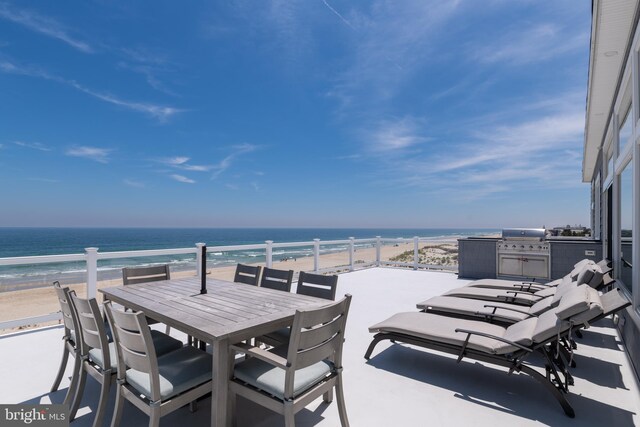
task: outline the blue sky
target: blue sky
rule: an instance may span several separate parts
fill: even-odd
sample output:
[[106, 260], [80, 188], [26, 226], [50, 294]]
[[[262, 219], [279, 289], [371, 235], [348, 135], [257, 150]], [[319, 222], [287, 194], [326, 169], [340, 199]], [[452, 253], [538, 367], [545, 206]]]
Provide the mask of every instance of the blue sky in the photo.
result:
[[580, 182], [589, 49], [590, 3], [570, 1], [348, 1], [344, 0], [185, 2], [112, 2], [106, 1], [0, 2], [0, 226], [148, 226], [473, 227], [548, 226], [589, 222], [589, 186]]

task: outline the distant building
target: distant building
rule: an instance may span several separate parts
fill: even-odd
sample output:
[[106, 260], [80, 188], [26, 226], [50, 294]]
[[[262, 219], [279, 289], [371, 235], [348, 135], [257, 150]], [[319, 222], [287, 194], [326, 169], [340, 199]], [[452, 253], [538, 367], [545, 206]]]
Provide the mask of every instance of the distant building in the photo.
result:
[[591, 229], [580, 225], [575, 226], [568, 225], [561, 227], [555, 227], [551, 230], [547, 230], [547, 233], [552, 236], [575, 236], [579, 237], [586, 236], [584, 237], [591, 236]]

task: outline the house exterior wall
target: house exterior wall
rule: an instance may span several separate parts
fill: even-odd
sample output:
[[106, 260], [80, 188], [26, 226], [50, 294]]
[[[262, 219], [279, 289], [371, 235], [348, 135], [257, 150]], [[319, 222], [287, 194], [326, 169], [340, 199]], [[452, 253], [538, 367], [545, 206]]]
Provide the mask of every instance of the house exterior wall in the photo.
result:
[[[592, 229], [599, 229], [601, 236], [602, 254], [610, 256], [614, 269], [613, 274], [617, 281], [617, 285], [632, 301], [632, 306], [621, 312], [618, 319], [618, 329], [639, 378], [640, 368], [640, 70], [640, 30], [636, 19], [627, 47], [629, 53], [624, 68], [618, 77], [617, 88], [610, 108], [611, 112], [605, 134], [600, 142], [600, 151], [591, 182], [591, 211]], [[631, 137], [619, 139], [622, 124], [630, 107]], [[629, 226], [632, 230], [631, 238], [627, 237]], [[631, 185], [632, 192], [627, 191]], [[611, 163], [607, 157], [612, 157]], [[623, 176], [627, 181], [623, 182]]]

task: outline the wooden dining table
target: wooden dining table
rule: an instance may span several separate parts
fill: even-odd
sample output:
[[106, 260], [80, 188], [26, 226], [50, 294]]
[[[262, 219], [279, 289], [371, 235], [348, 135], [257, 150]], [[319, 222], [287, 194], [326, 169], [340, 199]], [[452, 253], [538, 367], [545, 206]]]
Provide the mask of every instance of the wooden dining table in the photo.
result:
[[137, 311], [142, 311], [147, 316], [185, 333], [212, 346], [213, 363], [212, 370], [213, 377], [211, 425], [217, 427], [230, 426], [232, 408], [228, 393], [228, 383], [232, 375], [232, 364], [234, 359], [229, 345], [271, 332], [291, 324], [296, 310], [316, 308], [329, 304], [327, 300], [249, 285], [207, 278], [207, 294], [200, 294], [200, 278], [196, 277], [185, 278], [106, 288], [99, 290], [104, 294], [105, 298]]

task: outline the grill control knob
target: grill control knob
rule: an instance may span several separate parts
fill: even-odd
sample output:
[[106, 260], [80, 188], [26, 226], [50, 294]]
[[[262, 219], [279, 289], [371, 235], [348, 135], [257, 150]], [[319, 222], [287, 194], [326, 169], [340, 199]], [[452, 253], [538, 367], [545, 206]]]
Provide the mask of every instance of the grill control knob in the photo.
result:
[[533, 249], [533, 246], [531, 245], [528, 247], [531, 249]]

